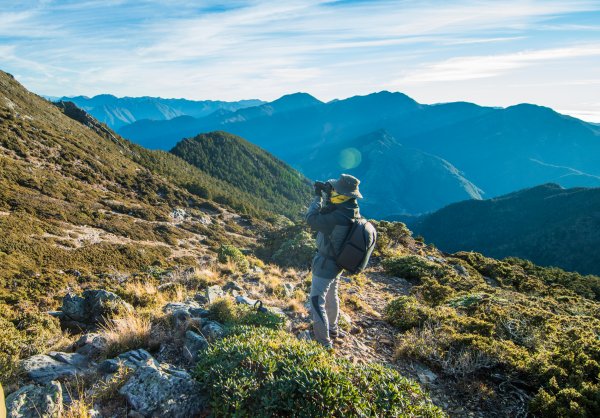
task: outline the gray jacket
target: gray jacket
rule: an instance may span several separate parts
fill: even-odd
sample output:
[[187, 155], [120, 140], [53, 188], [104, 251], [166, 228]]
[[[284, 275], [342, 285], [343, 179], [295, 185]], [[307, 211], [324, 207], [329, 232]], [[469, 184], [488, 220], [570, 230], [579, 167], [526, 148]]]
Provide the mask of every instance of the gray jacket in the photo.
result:
[[333, 279], [341, 273], [342, 269], [338, 267], [335, 261], [335, 255], [340, 249], [352, 223], [352, 219], [356, 219], [360, 218], [359, 208], [355, 198], [338, 205], [330, 205], [323, 207], [322, 198], [316, 196], [308, 209], [305, 218], [309, 226], [314, 230], [318, 231], [317, 238], [317, 253], [314, 258], [312, 264], [312, 271], [315, 276], [327, 279]]

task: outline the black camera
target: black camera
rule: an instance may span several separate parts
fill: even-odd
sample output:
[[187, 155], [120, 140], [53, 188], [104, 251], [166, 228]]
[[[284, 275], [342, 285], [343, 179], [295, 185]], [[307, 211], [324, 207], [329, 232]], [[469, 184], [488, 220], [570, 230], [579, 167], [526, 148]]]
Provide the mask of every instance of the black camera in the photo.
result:
[[327, 195], [330, 195], [333, 189], [332, 185], [328, 182], [326, 182], [316, 181], [314, 185], [315, 191], [316, 196], [321, 196], [323, 192]]

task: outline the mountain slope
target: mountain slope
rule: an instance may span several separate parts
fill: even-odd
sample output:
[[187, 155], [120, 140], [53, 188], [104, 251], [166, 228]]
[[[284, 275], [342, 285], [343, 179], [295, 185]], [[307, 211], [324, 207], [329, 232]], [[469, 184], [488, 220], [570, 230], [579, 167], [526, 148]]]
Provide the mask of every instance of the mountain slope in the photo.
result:
[[345, 167], [344, 171], [361, 179], [361, 190], [365, 197], [361, 202], [361, 209], [371, 217], [384, 218], [398, 214], [411, 214], [427, 212], [431, 207], [442, 207], [457, 200], [474, 199], [481, 199], [481, 191], [448, 162], [438, 157], [402, 145], [386, 131], [381, 130], [345, 143], [347, 147], [340, 153], [337, 146], [324, 146], [301, 163], [308, 175], [317, 178], [328, 178], [337, 177], [339, 171], [338, 164]]
[[113, 129], [117, 129], [123, 126], [143, 119], [158, 120], [168, 120], [180, 116], [187, 115], [198, 118], [206, 116], [218, 110], [233, 111], [247, 107], [258, 106], [264, 102], [257, 100], [245, 100], [234, 102], [214, 101], [210, 100], [200, 101], [181, 99], [167, 99], [156, 97], [125, 97], [119, 98], [112, 95], [105, 94], [92, 97], [81, 96], [60, 98], [55, 101], [70, 101]]
[[300, 215], [303, 208], [310, 199], [311, 183], [299, 173], [263, 150], [239, 137], [222, 132], [212, 132], [181, 141], [170, 152], [212, 176], [231, 184], [251, 195], [259, 196], [269, 202], [275, 212]]
[[413, 226], [414, 231], [447, 252], [475, 250], [496, 258], [514, 256], [527, 259], [541, 265], [550, 265], [587, 274], [600, 274], [600, 209], [600, 188], [579, 188], [565, 189], [555, 184], [547, 184], [488, 200], [480, 201], [466, 201], [453, 204], [423, 218]]

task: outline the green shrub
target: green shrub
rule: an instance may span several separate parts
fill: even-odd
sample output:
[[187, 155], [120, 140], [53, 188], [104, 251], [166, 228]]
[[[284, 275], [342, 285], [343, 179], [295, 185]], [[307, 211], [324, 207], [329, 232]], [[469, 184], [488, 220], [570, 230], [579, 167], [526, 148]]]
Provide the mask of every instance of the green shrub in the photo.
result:
[[315, 253], [316, 245], [314, 238], [306, 231], [302, 230], [291, 238], [283, 242], [279, 249], [274, 253], [272, 258], [275, 263], [285, 267], [289, 267], [308, 268]]
[[207, 348], [197, 365], [195, 376], [208, 393], [213, 416], [263, 417], [272, 416], [327, 417], [400, 416], [442, 417], [443, 413], [432, 403], [416, 384], [399, 375], [396, 371], [376, 364], [356, 366], [345, 360], [331, 356], [324, 348], [313, 342], [302, 341], [286, 332], [269, 330], [262, 327], [239, 327], [232, 330], [230, 335]]
[[226, 244], [222, 244], [219, 249], [217, 260], [221, 263], [233, 262], [238, 268], [242, 272], [247, 272], [249, 268], [249, 263], [247, 259], [241, 251], [236, 247], [232, 245]]
[[442, 275], [444, 271], [441, 267], [432, 262], [422, 257], [414, 255], [393, 257], [383, 260], [382, 264], [386, 272], [391, 275], [401, 277], [410, 280], [418, 280], [426, 276], [431, 276]]
[[453, 309], [443, 308], [432, 308], [422, 304], [414, 296], [401, 296], [391, 302], [386, 306], [384, 314], [387, 321], [401, 330], [408, 330], [421, 325], [428, 320], [435, 320], [455, 316]]
[[285, 324], [285, 320], [282, 316], [272, 312], [259, 312], [252, 307], [235, 303], [231, 298], [222, 298], [212, 303], [209, 308], [211, 318], [229, 327], [239, 325], [260, 326], [272, 329], [282, 329]]

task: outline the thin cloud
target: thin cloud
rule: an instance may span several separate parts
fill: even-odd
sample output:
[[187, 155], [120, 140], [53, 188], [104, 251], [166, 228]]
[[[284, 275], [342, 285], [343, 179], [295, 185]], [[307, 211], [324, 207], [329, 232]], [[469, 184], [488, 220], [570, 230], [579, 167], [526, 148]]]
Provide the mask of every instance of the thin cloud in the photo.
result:
[[600, 56], [600, 46], [592, 45], [564, 48], [548, 49], [532, 51], [525, 51], [516, 53], [497, 55], [462, 57], [452, 58], [439, 63], [430, 64], [418, 69], [395, 81], [395, 83], [402, 84], [430, 82], [440, 82], [466, 80], [498, 76], [512, 70], [542, 63], [548, 61], [590, 56]]

